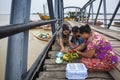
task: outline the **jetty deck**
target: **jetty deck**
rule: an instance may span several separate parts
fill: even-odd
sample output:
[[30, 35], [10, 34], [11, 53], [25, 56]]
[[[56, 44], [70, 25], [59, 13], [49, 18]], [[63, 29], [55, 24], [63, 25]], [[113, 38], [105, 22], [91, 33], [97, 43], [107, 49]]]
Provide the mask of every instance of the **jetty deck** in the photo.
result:
[[[119, 73], [120, 75], [120, 40], [117, 34], [120, 33], [120, 32], [118, 32], [106, 29], [101, 28], [96, 26], [97, 27], [92, 27], [93, 30], [100, 33], [100, 34], [104, 34], [107, 39], [111, 42], [112, 46], [115, 50], [119, 58], [119, 63], [117, 67], [116, 65], [116, 68], [108, 72], [92, 72], [88, 73], [88, 76], [86, 80], [119, 80], [120, 78]], [[43, 72], [42, 70], [39, 74], [39, 78], [38, 76], [37, 80], [67, 80], [65, 74], [66, 66], [67, 62], [63, 62], [62, 64], [56, 64], [55, 61], [55, 53], [58, 51], [60, 51], [60, 49], [59, 45], [55, 42], [54, 43], [52, 46], [51, 51], [50, 49], [48, 53], [49, 59], [45, 59], [44, 65], [43, 68]], [[76, 22], [72, 21], [70, 21], [66, 24], [70, 23], [68, 24], [72, 26], [78, 25], [76, 26], [84, 25], [81, 23]], [[79, 63], [79, 59], [72, 61], [72, 63]]]

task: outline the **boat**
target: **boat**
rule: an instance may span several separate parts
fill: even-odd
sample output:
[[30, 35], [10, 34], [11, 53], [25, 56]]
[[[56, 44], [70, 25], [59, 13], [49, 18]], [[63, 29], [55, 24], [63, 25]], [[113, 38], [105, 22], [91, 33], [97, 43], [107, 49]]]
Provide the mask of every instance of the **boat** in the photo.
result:
[[52, 31], [52, 29], [50, 24], [46, 25], [42, 28], [47, 31]]
[[33, 32], [34, 37], [35, 37], [40, 40], [48, 42], [50, 40], [51, 36], [49, 33], [40, 33], [34, 34]]
[[45, 15], [44, 15], [41, 13], [37, 13], [39, 16], [41, 20], [49, 20], [51, 18], [49, 16]]
[[64, 18], [65, 21], [74, 21], [74, 18]]
[[[49, 16], [45, 15], [44, 15], [41, 13], [37, 13], [41, 20], [49, 20], [51, 18]], [[64, 20], [69, 21], [73, 21], [75, 19], [73, 18], [64, 18]]]

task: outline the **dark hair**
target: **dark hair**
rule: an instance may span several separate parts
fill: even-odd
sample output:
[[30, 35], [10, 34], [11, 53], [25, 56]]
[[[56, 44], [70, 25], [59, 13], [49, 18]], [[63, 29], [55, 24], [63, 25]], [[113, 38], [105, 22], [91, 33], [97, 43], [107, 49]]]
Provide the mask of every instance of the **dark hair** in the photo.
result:
[[79, 29], [80, 34], [83, 34], [85, 32], [89, 34], [91, 33], [91, 29], [89, 25], [87, 23], [85, 26], [81, 26]]
[[79, 32], [79, 30], [78, 26], [74, 26], [72, 29], [72, 32]]
[[63, 24], [62, 29], [63, 31], [68, 30], [69, 30], [69, 26], [65, 24]]

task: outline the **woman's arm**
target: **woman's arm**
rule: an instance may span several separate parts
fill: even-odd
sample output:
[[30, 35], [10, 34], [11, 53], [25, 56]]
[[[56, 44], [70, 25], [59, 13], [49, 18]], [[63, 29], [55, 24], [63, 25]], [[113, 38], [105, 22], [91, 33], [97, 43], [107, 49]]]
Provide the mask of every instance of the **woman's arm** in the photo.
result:
[[82, 44], [75, 48], [74, 50], [80, 51], [84, 49], [86, 47], [85, 43], [82, 43]]
[[63, 40], [61, 39], [59, 39], [59, 43], [61, 48], [61, 52], [62, 50], [64, 53], [65, 49], [63, 44]]
[[93, 50], [90, 50], [86, 52], [82, 53], [84, 52], [81, 52], [77, 51], [77, 52], [80, 56], [88, 58], [92, 58], [95, 54], [95, 49], [91, 49]]
[[70, 40], [69, 42], [70, 48], [73, 44]]

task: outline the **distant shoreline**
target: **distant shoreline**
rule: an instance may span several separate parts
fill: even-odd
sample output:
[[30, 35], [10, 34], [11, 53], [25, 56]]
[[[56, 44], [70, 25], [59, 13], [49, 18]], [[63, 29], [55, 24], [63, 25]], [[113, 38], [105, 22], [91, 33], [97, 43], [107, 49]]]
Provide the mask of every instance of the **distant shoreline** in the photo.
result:
[[[30, 15], [37, 15], [37, 13], [30, 13]], [[11, 15], [9, 14], [0, 14], [1, 15]], [[42, 14], [43, 14], [43, 13], [42, 12]]]
[[[30, 15], [37, 15], [37, 13], [30, 13]], [[113, 15], [113, 13], [107, 13], [107, 15]], [[99, 13], [99, 15], [104, 15], [104, 13]], [[0, 14], [1, 15], [11, 15], [9, 14]], [[98, 13], [93, 13], [93, 15], [96, 15]], [[120, 13], [119, 13], [115, 15], [120, 15]], [[63, 13], [66, 14], [68, 13]], [[90, 14], [92, 14], [91, 12]], [[42, 12], [42, 14], [43, 14], [43, 13]], [[47, 14], [48, 14], [48, 13], [47, 12]]]

